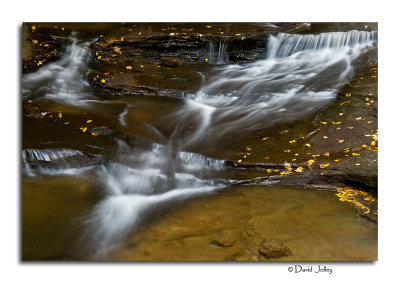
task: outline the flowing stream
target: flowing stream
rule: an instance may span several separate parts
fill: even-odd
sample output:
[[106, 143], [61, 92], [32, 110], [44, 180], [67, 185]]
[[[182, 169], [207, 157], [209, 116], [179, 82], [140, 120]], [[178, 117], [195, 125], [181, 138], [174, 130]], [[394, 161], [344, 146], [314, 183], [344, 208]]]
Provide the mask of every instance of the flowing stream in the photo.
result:
[[[74, 219], [84, 227], [76, 241], [83, 244], [80, 252], [87, 258], [104, 258], [111, 251], [117, 248], [147, 219], [164, 207], [171, 207], [177, 202], [197, 196], [204, 195], [229, 187], [233, 180], [216, 175], [224, 170], [224, 160], [205, 156], [192, 151], [203, 152], [195, 149], [217, 144], [226, 136], [244, 134], [303, 119], [314, 114], [331, 103], [342, 86], [352, 78], [352, 61], [365, 50], [377, 44], [377, 32], [352, 31], [325, 33], [314, 35], [296, 35], [280, 33], [268, 36], [264, 59], [244, 64], [228, 64], [227, 43], [209, 44], [210, 59], [219, 65], [196, 93], [185, 95], [181, 104], [174, 106], [174, 110], [162, 114], [159, 120], [173, 130], [167, 133], [157, 125], [152, 125], [152, 120], [145, 121], [148, 132], [153, 134], [155, 141], [146, 147], [138, 148], [119, 139], [113, 152], [108, 154], [107, 148], [90, 154], [83, 150], [53, 146], [46, 148], [24, 148], [22, 152], [22, 167], [23, 177], [28, 183], [49, 176], [80, 178], [92, 176], [95, 186], [101, 195], [87, 211]], [[120, 129], [128, 129], [132, 125], [128, 119], [137, 108], [135, 104], [123, 99], [117, 100], [102, 99], [92, 94], [87, 78], [90, 71], [87, 63], [91, 58], [88, 42], [79, 41], [77, 33], [70, 36], [70, 45], [65, 48], [65, 57], [58, 61], [43, 66], [36, 72], [24, 75], [22, 79], [23, 97], [50, 106], [61, 105], [60, 111], [85, 111], [103, 116], [105, 120], [113, 120]], [[109, 112], [107, 107], [114, 107], [119, 111]]]

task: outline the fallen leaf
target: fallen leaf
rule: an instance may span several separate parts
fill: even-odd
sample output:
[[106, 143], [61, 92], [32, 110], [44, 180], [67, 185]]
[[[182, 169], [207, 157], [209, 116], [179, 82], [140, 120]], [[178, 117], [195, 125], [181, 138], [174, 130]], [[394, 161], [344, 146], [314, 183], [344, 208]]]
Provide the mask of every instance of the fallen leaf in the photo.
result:
[[338, 140], [339, 143], [343, 143], [345, 141], [343, 140]]
[[297, 142], [295, 141], [297, 140], [292, 140], [288, 142], [291, 144]]
[[338, 162], [340, 161], [340, 159], [336, 159], [333, 161]]
[[91, 120], [87, 120], [87, 123], [91, 123], [93, 121]]
[[355, 118], [355, 120], [361, 120], [362, 118], [363, 117], [359, 117]]
[[271, 173], [273, 171], [270, 169], [266, 169], [267, 173]]
[[289, 148], [288, 150], [284, 150], [285, 153], [289, 153], [290, 152]]
[[97, 134], [95, 133], [91, 133], [92, 136], [97, 136]]
[[316, 162], [315, 160], [311, 159], [306, 162], [309, 166], [310, 165]]
[[331, 153], [327, 152], [322, 155], [326, 156], [329, 156], [330, 154]]
[[87, 131], [87, 127], [82, 127], [79, 129], [83, 132], [86, 132]]
[[299, 168], [295, 169], [295, 172], [302, 173], [303, 172], [303, 168], [301, 167], [297, 167]]
[[305, 144], [305, 146], [310, 147], [312, 146], [309, 144]]
[[353, 151], [352, 155], [355, 156], [359, 156], [361, 154], [355, 153]]
[[126, 66], [126, 69], [131, 70], [132, 68], [132, 66]]
[[241, 163], [243, 161], [240, 159], [236, 162]]
[[375, 141], [372, 141], [371, 144], [371, 146], [375, 146], [376, 145]]
[[262, 138], [262, 140], [266, 140], [270, 138], [267, 137], [263, 137], [265, 138]]
[[330, 164], [328, 163], [324, 164], [320, 164], [320, 168], [325, 168], [329, 167]]
[[59, 118], [62, 118], [62, 114], [61, 111], [58, 115]]
[[102, 79], [101, 82], [104, 83], [105, 83], [105, 79]]
[[32, 26], [32, 30], [33, 32], [37, 29], [36, 28], [35, 26]]
[[289, 170], [290, 172], [292, 169], [292, 168], [290, 164], [286, 162], [284, 164], [285, 168]]

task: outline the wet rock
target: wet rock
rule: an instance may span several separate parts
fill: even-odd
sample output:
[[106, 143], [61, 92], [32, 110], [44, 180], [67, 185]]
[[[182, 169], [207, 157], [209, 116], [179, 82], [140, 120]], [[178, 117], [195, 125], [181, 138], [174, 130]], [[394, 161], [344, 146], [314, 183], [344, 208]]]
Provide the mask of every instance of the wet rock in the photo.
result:
[[215, 236], [215, 238], [210, 241], [210, 244], [216, 245], [222, 247], [229, 247], [234, 245], [236, 240], [233, 234], [229, 232], [221, 232]]
[[160, 64], [165, 67], [173, 68], [176, 67], [180, 66], [182, 63], [182, 61], [178, 59], [170, 57], [163, 57], [160, 59], [161, 63]]
[[277, 240], [268, 241], [264, 239], [261, 244], [259, 248], [259, 253], [264, 256], [268, 258], [278, 258], [282, 257], [289, 256], [291, 253], [290, 249], [285, 246], [280, 242], [276, 241]]

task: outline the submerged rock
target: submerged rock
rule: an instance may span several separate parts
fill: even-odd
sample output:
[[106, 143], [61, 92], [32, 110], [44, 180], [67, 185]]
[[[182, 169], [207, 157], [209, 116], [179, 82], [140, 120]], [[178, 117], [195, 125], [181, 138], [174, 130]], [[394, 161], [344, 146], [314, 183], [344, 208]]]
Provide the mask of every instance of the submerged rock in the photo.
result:
[[163, 57], [159, 60], [161, 60], [161, 63], [160, 63], [162, 66], [172, 68], [180, 66], [182, 63], [182, 61], [178, 59], [170, 57]]
[[259, 248], [259, 253], [267, 257], [268, 258], [278, 258], [286, 256], [289, 256], [291, 253], [290, 249], [285, 246], [280, 242], [276, 241], [277, 240], [268, 241], [264, 239], [261, 244]]
[[210, 242], [210, 244], [216, 245], [222, 247], [229, 247], [234, 245], [236, 240], [233, 234], [229, 232], [224, 231], [224, 232], [217, 234]]

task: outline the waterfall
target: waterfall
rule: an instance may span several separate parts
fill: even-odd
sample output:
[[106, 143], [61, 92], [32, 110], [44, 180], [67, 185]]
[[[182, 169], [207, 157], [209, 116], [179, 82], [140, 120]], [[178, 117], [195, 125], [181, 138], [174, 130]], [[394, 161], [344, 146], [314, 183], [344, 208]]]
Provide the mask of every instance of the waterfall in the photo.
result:
[[90, 88], [86, 79], [86, 75], [88, 71], [87, 62], [89, 60], [90, 54], [88, 47], [91, 42], [80, 42], [77, 37], [77, 33], [73, 33], [69, 38], [71, 44], [66, 49], [66, 55], [58, 61], [41, 66], [36, 72], [23, 75], [22, 78], [22, 92], [25, 97], [33, 95], [33, 97], [42, 96], [67, 104], [82, 104], [80, 100], [89, 96]]
[[229, 60], [229, 56], [227, 52], [228, 44], [228, 43], [224, 41], [220, 41], [217, 45], [213, 42], [209, 42], [207, 47], [208, 55], [208, 62], [214, 64], [223, 64], [228, 62]]
[[315, 51], [325, 49], [329, 49], [336, 50], [345, 48], [354, 49], [367, 47], [377, 42], [378, 33], [375, 31], [370, 32], [368, 31], [360, 31], [352, 30], [354, 31], [342, 32], [333, 32], [317, 34], [309, 34], [303, 35], [279, 33], [276, 35], [270, 35], [268, 39], [267, 52], [269, 58], [279, 58], [291, 56], [292, 54], [303, 51]]
[[216, 131], [220, 134], [255, 131], [278, 124], [287, 123], [304, 118], [327, 106], [336, 96], [339, 89], [350, 80], [352, 73], [352, 61], [360, 55], [363, 50], [375, 46], [377, 42], [377, 32], [356, 31], [324, 33], [317, 35], [296, 35], [280, 33], [269, 36], [267, 47], [267, 58], [250, 63], [220, 66], [218, 75], [213, 77], [193, 96], [186, 99], [186, 106], [175, 119], [193, 121], [194, 117], [199, 117], [197, 124], [205, 130], [195, 138], [198, 143], [209, 134]]

